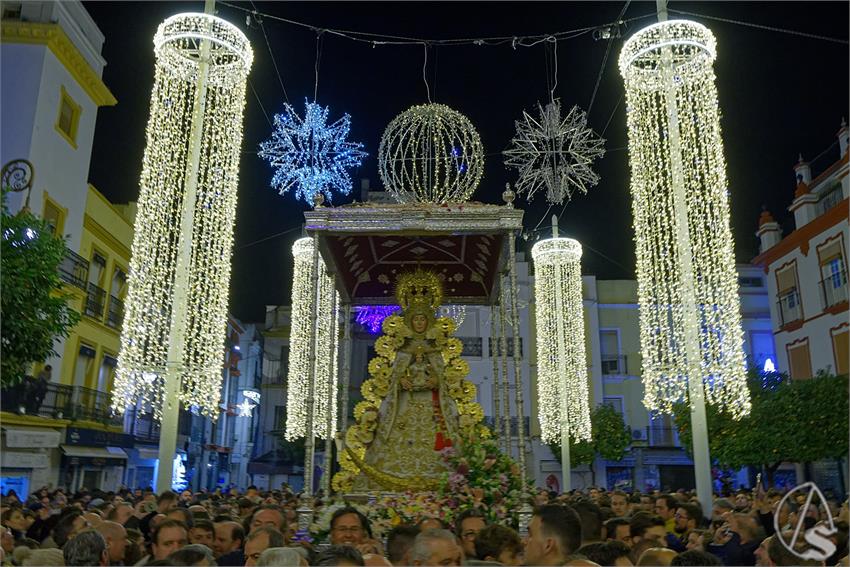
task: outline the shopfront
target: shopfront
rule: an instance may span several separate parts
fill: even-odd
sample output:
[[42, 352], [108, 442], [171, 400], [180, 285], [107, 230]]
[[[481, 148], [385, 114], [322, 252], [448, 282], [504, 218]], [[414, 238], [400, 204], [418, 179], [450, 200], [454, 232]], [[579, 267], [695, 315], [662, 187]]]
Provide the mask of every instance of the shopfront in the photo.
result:
[[124, 433], [69, 427], [65, 437], [65, 444], [61, 445], [62, 455], [62, 483], [74, 492], [83, 487], [90, 489], [97, 487], [107, 491], [116, 490], [123, 484], [128, 457], [124, 449], [133, 447], [133, 437]]
[[2, 470], [0, 477], [0, 489], [4, 494], [10, 489], [14, 489], [17, 494], [23, 498], [33, 491], [47, 485], [57, 486], [59, 479], [59, 465], [60, 459], [59, 448], [62, 438], [62, 432], [58, 429], [45, 427], [14, 426], [10, 425], [2, 428], [3, 435], [2, 450], [0, 454], [0, 466]]

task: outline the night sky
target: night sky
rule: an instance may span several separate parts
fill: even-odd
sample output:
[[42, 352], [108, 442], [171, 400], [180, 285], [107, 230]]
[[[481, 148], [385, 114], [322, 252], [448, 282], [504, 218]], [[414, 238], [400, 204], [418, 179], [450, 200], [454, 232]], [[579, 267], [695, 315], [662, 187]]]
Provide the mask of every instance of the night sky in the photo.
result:
[[[717, 77], [731, 196], [732, 223], [738, 261], [749, 261], [757, 253], [756, 222], [764, 204], [788, 232], [793, 226], [788, 207], [795, 191], [793, 168], [799, 153], [810, 160], [823, 153], [812, 165], [814, 176], [839, 157], [835, 138], [842, 116], [848, 116], [848, 45], [688, 15], [709, 27], [718, 39]], [[305, 206], [290, 193], [281, 196], [269, 187], [271, 168], [255, 154], [259, 143], [270, 136], [268, 117], [283, 110], [284, 94], [259, 24], [246, 25], [246, 12], [217, 3], [217, 14], [239, 26], [250, 40], [256, 57], [249, 78], [231, 286], [231, 311], [244, 321], [262, 321], [265, 305], [289, 303], [292, 242], [299, 236]], [[616, 20], [625, 2], [444, 2], [440, 3], [256, 2], [256, 10], [313, 26], [433, 40], [547, 34], [606, 24]], [[154, 67], [152, 38], [159, 23], [174, 13], [203, 10], [203, 2], [88, 2], [84, 4], [106, 37], [103, 54], [107, 62], [103, 77], [119, 104], [99, 110], [90, 173], [90, 181], [114, 203], [136, 200]], [[500, 154], [510, 143], [516, 118], [548, 99], [552, 49], [546, 42], [528, 48], [508, 44], [497, 46], [430, 46], [427, 69], [432, 100], [449, 105], [469, 117], [479, 130], [487, 156], [484, 176], [472, 199], [499, 204], [506, 181], [515, 181], [515, 174], [505, 170]], [[607, 139], [605, 157], [595, 167], [602, 181], [586, 195], [577, 195], [565, 208], [560, 224], [562, 233], [580, 240], [584, 247], [583, 272], [605, 279], [634, 278], [634, 256], [623, 84], [616, 64], [624, 39], [654, 20], [655, 2], [631, 2], [623, 19], [643, 18], [627, 23], [613, 42], [589, 116], [590, 125]], [[359, 178], [370, 178], [373, 189], [381, 187], [376, 158], [381, 134], [392, 118], [414, 104], [428, 102], [422, 75], [424, 46], [366, 45], [323, 33], [317, 101], [331, 108], [331, 120], [346, 112], [352, 116], [351, 140], [364, 143], [369, 156], [352, 178], [356, 181], [352, 196], [336, 199], [336, 205], [359, 196]], [[672, 19], [674, 10], [848, 40], [848, 2], [676, 2], [669, 4]], [[315, 79], [316, 31], [265, 17], [262, 22], [290, 102], [303, 114], [304, 97], [312, 99]], [[558, 42], [557, 96], [566, 110], [575, 104], [587, 110], [609, 42], [590, 32]], [[520, 199], [527, 229], [535, 227], [548, 208], [540, 196], [530, 204]], [[253, 10], [251, 2], [234, 2], [238, 6]], [[265, 238], [290, 229], [296, 229], [280, 237]], [[519, 246], [530, 249], [533, 237]]]

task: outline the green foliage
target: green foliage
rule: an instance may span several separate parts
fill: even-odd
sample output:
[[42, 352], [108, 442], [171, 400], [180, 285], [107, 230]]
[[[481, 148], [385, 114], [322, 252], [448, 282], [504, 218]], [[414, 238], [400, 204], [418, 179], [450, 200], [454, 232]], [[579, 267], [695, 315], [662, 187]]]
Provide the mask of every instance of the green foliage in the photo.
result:
[[[592, 437], [590, 441], [575, 442], [571, 438], [570, 447], [570, 460], [571, 466], [592, 463], [597, 455], [607, 460], [618, 461], [622, 459], [632, 440], [629, 429], [625, 424], [621, 415], [611, 405], [603, 404], [596, 407], [591, 413], [591, 427]], [[551, 443], [550, 448], [559, 462], [561, 461], [561, 443]]]
[[11, 216], [5, 204], [6, 194], [4, 190], [2, 212], [2, 237], [0, 241], [0, 284], [2, 290], [2, 308], [0, 330], [2, 337], [0, 352], [0, 382], [4, 388], [19, 383], [24, 377], [30, 364], [43, 361], [55, 353], [53, 349], [55, 338], [67, 336], [80, 317], [67, 303], [68, 296], [61, 293], [62, 283], [58, 274], [58, 267], [66, 252], [65, 239], [53, 235], [50, 226], [27, 211]]
[[[775, 374], [761, 375], [753, 373], [749, 381], [752, 403], [752, 413], [738, 421], [708, 405], [707, 409], [710, 456], [721, 466], [736, 469], [746, 465], [771, 467], [781, 462], [806, 462], [830, 458], [840, 458], [848, 454], [847, 438], [850, 433], [848, 429], [848, 376], [829, 376], [823, 373], [809, 380], [776, 379], [782, 376]], [[690, 414], [686, 404], [678, 404], [675, 409], [675, 421], [684, 448], [689, 451], [692, 446]]]

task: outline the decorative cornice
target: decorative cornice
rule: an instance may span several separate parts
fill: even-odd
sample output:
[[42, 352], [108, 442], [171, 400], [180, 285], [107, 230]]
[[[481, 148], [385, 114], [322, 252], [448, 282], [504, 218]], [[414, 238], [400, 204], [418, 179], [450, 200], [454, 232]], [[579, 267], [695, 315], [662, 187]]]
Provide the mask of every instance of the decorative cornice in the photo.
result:
[[10, 43], [46, 45], [84, 90], [98, 107], [116, 105], [117, 101], [106, 85], [72, 42], [59, 24], [53, 24], [4, 20], [0, 29], [3, 43]]
[[131, 250], [123, 243], [101, 225], [91, 216], [85, 212], [83, 226], [95, 236], [102, 241], [119, 254], [123, 264], [128, 264], [131, 257]]

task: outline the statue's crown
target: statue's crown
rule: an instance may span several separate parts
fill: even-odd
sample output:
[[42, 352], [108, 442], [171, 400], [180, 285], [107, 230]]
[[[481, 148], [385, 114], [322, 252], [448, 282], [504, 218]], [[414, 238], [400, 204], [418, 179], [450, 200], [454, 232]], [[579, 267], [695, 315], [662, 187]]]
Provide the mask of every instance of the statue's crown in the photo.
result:
[[396, 297], [399, 304], [404, 310], [414, 307], [423, 307], [435, 310], [441, 305], [443, 296], [442, 284], [435, 272], [418, 270], [412, 272], [408, 272], [399, 276], [396, 286]]

